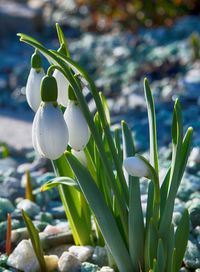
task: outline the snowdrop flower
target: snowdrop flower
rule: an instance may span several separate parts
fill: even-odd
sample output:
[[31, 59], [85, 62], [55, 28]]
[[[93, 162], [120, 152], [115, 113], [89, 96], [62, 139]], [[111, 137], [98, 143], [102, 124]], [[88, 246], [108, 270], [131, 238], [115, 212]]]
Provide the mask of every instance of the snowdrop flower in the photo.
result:
[[67, 108], [65, 111], [64, 116], [69, 132], [69, 144], [74, 150], [79, 151], [83, 149], [87, 144], [89, 140], [90, 136], [90, 131], [84, 116], [83, 115], [80, 108], [76, 101], [70, 100]]
[[60, 71], [56, 69], [53, 74], [53, 75], [56, 79], [58, 88], [58, 96], [57, 100], [59, 104], [64, 105], [62, 106], [67, 107], [68, 103], [68, 91], [69, 83], [67, 79], [65, 77]]
[[146, 164], [145, 164], [143, 160], [138, 157], [132, 156], [134, 157], [129, 157], [124, 160], [123, 165], [129, 175], [137, 177], [148, 177], [149, 175], [149, 170]]
[[57, 97], [57, 86], [55, 78], [51, 76], [46, 76], [42, 79], [41, 86], [41, 92], [42, 102], [36, 114], [33, 122], [32, 131], [32, 139], [34, 148], [40, 155], [53, 160], [58, 159], [64, 152], [68, 144], [68, 140], [69, 138], [68, 133], [68, 129], [63, 116], [62, 112], [58, 106], [56, 101]]
[[36, 51], [32, 56], [31, 60], [31, 64], [32, 68], [31, 69], [27, 80], [26, 89], [26, 98], [29, 105], [32, 109], [32, 110], [36, 112], [39, 107], [41, 100], [40, 87], [41, 81], [44, 75], [44, 71], [42, 67], [41, 59], [38, 53]]

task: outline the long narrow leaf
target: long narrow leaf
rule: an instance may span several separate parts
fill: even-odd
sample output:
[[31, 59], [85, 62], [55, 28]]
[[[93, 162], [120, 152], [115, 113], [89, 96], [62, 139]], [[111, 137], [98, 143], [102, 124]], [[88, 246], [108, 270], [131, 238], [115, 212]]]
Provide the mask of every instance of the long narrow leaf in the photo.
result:
[[80, 189], [78, 185], [77, 181], [75, 181], [75, 180], [68, 177], [57, 177], [55, 178], [50, 180], [45, 183], [40, 189], [41, 192], [43, 192], [58, 186], [61, 185], [67, 186], [71, 186], [75, 188], [79, 191], [80, 191]]
[[175, 258], [173, 267], [175, 268], [174, 272], [178, 272], [180, 270], [182, 263], [182, 262], [186, 248], [189, 235], [189, 215], [187, 210], [185, 210], [177, 228], [175, 234], [175, 248], [177, 249], [176, 254], [176, 258]]
[[35, 227], [28, 215], [23, 209], [22, 212], [23, 218], [27, 228], [35, 254], [39, 263], [41, 271], [47, 272], [46, 264], [44, 258], [44, 253], [41, 244], [38, 231]]

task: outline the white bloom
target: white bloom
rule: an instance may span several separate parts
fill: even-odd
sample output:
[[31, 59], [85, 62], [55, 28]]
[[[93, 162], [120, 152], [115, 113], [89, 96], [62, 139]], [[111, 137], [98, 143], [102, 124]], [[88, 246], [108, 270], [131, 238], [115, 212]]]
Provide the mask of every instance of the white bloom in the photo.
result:
[[83, 150], [79, 151], [77, 151], [73, 149], [72, 148], [71, 152], [79, 161], [83, 166], [87, 167], [87, 160], [85, 154]]
[[31, 68], [27, 81], [26, 88], [26, 98], [29, 105], [32, 109], [32, 110], [36, 112], [41, 102], [41, 97], [40, 88], [41, 80], [45, 74], [44, 75], [44, 70], [41, 68], [39, 72], [34, 68]]
[[143, 160], [137, 157], [129, 157], [124, 160], [123, 165], [129, 175], [137, 177], [145, 177], [149, 176], [149, 170], [147, 166], [143, 161]]
[[66, 110], [65, 109], [64, 118], [65, 119], [69, 132], [69, 144], [74, 150], [79, 151], [83, 149], [87, 144], [89, 140], [90, 136], [90, 131], [88, 127], [87, 123], [79, 107], [75, 101], [70, 101]]
[[32, 131], [32, 139], [34, 148], [40, 155], [48, 158], [54, 160], [60, 157], [64, 152], [67, 147], [68, 143], [68, 139], [69, 139], [67, 126], [64, 120], [62, 112], [59, 107], [54, 105], [50, 102], [46, 102], [41, 104], [36, 114], [33, 122]]
[[60, 71], [56, 69], [53, 74], [53, 75], [56, 79], [58, 88], [58, 97], [57, 99], [58, 103], [66, 107], [67, 107], [68, 103], [68, 91], [69, 83], [67, 79], [65, 77]]

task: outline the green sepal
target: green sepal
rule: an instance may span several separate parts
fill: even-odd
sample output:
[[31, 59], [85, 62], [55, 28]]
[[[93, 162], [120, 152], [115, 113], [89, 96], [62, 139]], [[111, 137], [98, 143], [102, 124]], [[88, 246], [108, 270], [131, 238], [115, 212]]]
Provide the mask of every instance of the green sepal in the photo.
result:
[[37, 70], [40, 70], [42, 67], [42, 60], [40, 56], [37, 52], [38, 51], [35, 51], [31, 58], [31, 67]]
[[57, 84], [56, 79], [52, 76], [47, 75], [43, 77], [41, 83], [41, 95], [42, 101], [47, 102], [56, 102], [57, 100], [58, 91], [57, 88]]

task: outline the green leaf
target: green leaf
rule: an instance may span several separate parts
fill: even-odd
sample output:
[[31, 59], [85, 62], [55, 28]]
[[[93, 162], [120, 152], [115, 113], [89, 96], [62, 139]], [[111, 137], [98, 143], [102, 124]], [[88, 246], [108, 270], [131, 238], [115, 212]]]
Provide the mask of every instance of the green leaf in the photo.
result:
[[63, 32], [59, 24], [57, 23], [56, 22], [56, 27], [57, 33], [59, 40], [60, 46], [64, 45], [65, 52], [66, 56], [70, 57], [70, 53], [68, 49], [67, 43]]
[[[97, 221], [105, 240], [107, 245], [115, 260], [118, 267], [121, 272], [133, 271], [128, 251], [122, 238], [111, 211], [108, 208], [105, 202], [101, 193], [89, 173], [79, 162], [73, 155], [67, 152], [67, 158], [77, 178], [79, 184], [91, 208], [95, 215]], [[112, 236], [111, 233], [111, 226], [112, 228]]]
[[169, 230], [169, 234], [168, 232], [167, 237], [165, 244], [164, 242], [164, 248], [166, 248], [166, 254], [167, 258], [166, 265], [166, 272], [172, 272], [173, 260], [174, 243], [174, 226], [172, 223]]
[[165, 271], [166, 254], [166, 252], [165, 252], [163, 243], [162, 239], [159, 239], [158, 244], [157, 255], [157, 259], [158, 271]]
[[57, 177], [55, 178], [50, 180], [45, 183], [40, 189], [41, 192], [43, 192], [58, 186], [61, 185], [67, 186], [71, 186], [75, 188], [79, 191], [80, 191], [80, 189], [78, 185], [77, 181], [74, 180], [74, 179], [67, 177]]
[[175, 268], [174, 272], [178, 272], [180, 270], [185, 252], [189, 236], [189, 215], [187, 210], [185, 210], [180, 221], [175, 233], [175, 248], [179, 250], [176, 251], [176, 259], [173, 261], [175, 262], [173, 266]]
[[155, 109], [154, 102], [152, 94], [147, 78], [145, 78], [144, 81], [144, 89], [147, 107], [148, 112], [149, 128], [150, 146], [150, 162], [155, 169], [158, 174], [159, 168], [158, 160], [157, 141], [156, 122]]
[[121, 145], [120, 136], [120, 132], [119, 128], [115, 128], [114, 131], [114, 139], [115, 145], [117, 152], [118, 157], [121, 162], [122, 164], [123, 162], [123, 154]]
[[102, 104], [105, 112], [105, 117], [106, 115], [107, 122], [109, 125], [110, 127], [111, 122], [110, 115], [110, 111], [105, 97], [101, 91], [100, 93], [99, 93]]
[[45, 264], [44, 254], [40, 241], [38, 230], [35, 227], [28, 215], [23, 209], [22, 211], [22, 215], [26, 225], [29, 235], [29, 236], [31, 240], [34, 251], [40, 266], [40, 270], [46, 272], [47, 272], [46, 263]]

